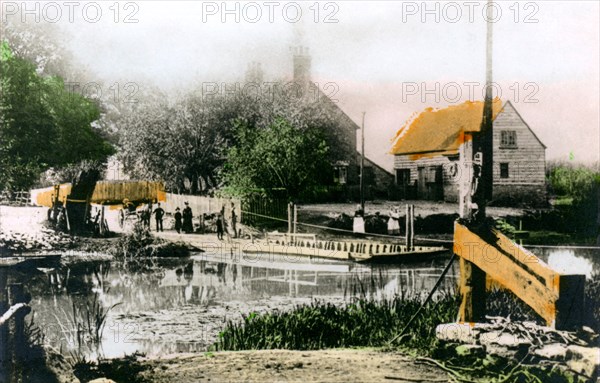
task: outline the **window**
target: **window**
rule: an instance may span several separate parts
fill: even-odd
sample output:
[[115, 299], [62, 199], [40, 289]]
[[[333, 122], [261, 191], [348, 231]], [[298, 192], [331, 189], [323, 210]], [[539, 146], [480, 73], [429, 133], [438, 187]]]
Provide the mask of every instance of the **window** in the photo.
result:
[[339, 171], [338, 176], [338, 180], [339, 184], [346, 184], [347, 182], [347, 167], [342, 167], [338, 168]]
[[509, 178], [509, 164], [507, 163], [500, 163], [500, 178]]
[[347, 173], [348, 165], [344, 162], [340, 161], [334, 165], [334, 182], [338, 184], [343, 185], [347, 183]]
[[508, 130], [504, 131], [501, 131], [501, 138], [500, 147], [509, 148], [516, 148], [517, 146], [516, 135], [516, 131], [513, 131]]
[[396, 181], [397, 185], [409, 185], [410, 183], [410, 178], [411, 172], [410, 174], [410, 169], [396, 169]]

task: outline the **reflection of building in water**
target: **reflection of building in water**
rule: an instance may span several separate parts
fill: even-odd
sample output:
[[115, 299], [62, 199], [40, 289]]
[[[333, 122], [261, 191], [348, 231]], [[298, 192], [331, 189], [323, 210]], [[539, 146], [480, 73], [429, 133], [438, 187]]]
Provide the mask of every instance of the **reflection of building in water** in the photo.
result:
[[[182, 268], [167, 271], [159, 284], [159, 288], [173, 290], [175, 301], [182, 303], [209, 304], [215, 300], [222, 301], [242, 299], [257, 299], [275, 296], [309, 297], [324, 296], [366, 297], [378, 299], [397, 295], [408, 296], [427, 294], [434, 285], [442, 271], [443, 267], [378, 267], [339, 262], [325, 263], [321, 260], [315, 263], [308, 259], [298, 262], [287, 262], [282, 258], [261, 259], [235, 256], [230, 258], [205, 256], [195, 259], [187, 265], [187, 275]], [[440, 291], [455, 289], [455, 276], [451, 273], [441, 285]]]

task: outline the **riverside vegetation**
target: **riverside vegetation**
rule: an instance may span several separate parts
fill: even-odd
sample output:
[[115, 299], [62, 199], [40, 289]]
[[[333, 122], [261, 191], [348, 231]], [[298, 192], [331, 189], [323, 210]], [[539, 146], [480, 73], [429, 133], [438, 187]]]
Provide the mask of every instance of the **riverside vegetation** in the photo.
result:
[[121, 237], [108, 251], [118, 260], [126, 263], [156, 257], [182, 257], [189, 256], [190, 252], [188, 247], [184, 244], [180, 243], [175, 243], [158, 238], [151, 235], [149, 230], [139, 223], [135, 223], [132, 232]]
[[[237, 322], [230, 321], [222, 332], [213, 347], [215, 351], [272, 349], [313, 350], [332, 348], [349, 348], [374, 347], [386, 351], [396, 350], [408, 353], [423, 362], [433, 364], [445, 370], [454, 381], [467, 382], [583, 382], [579, 376], [562, 370], [540, 366], [523, 364], [524, 360], [518, 361], [483, 353], [464, 354], [464, 347], [441, 342], [435, 336], [436, 325], [455, 321], [460, 299], [458, 295], [445, 292], [427, 305], [407, 328], [408, 322], [422, 305], [422, 300], [417, 297], [396, 297], [380, 300], [361, 298], [342, 306], [316, 301], [309, 305], [299, 306], [288, 312], [276, 312], [259, 315], [254, 313], [242, 316], [242, 320]], [[502, 315], [519, 320], [540, 322], [540, 318], [510, 293], [502, 290], [496, 290], [491, 293], [487, 308], [489, 315]], [[586, 286], [586, 324], [598, 332], [600, 328], [596, 319], [600, 305], [600, 276], [596, 275]]]

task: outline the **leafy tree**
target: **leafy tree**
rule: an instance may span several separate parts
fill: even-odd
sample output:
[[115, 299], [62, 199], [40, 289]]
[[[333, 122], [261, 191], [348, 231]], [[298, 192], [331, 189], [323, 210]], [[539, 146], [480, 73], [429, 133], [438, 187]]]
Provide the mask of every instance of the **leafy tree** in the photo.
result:
[[235, 129], [237, 144], [229, 150], [227, 162], [223, 173], [224, 179], [231, 193], [244, 195], [254, 191], [260, 190], [268, 194], [277, 189], [284, 189], [289, 200], [295, 198], [304, 190], [320, 183], [323, 174], [328, 174], [329, 164], [327, 160], [328, 148], [322, 130], [315, 127], [300, 128], [293, 125], [284, 117], [278, 117], [269, 125], [261, 130], [251, 126], [245, 121], [237, 121]]
[[57, 135], [55, 145], [58, 150], [53, 155], [53, 162], [55, 166], [63, 166], [76, 163], [82, 160], [101, 161], [114, 152], [112, 146], [100, 137], [100, 133], [93, 128], [92, 124], [100, 118], [100, 111], [98, 106], [92, 101], [76, 93], [65, 91], [65, 85], [62, 79], [58, 77], [52, 77], [47, 80], [47, 94], [52, 101], [50, 107], [53, 118], [57, 128]]
[[99, 136], [92, 128], [92, 124], [99, 116], [98, 106], [79, 95], [66, 91], [61, 77], [43, 77], [37, 74], [35, 66], [28, 61], [13, 55], [7, 42], [2, 42], [0, 46], [0, 169], [0, 189], [20, 189], [32, 187], [41, 172], [51, 167], [59, 167], [85, 160], [103, 160], [113, 152], [112, 147]]
[[84, 74], [82, 70], [71, 65], [72, 55], [63, 43], [69, 39], [65, 33], [57, 24], [45, 22], [22, 22], [22, 15], [18, 12], [11, 15], [3, 15], [3, 21], [0, 25], [0, 35], [10, 48], [13, 55], [34, 65], [37, 74], [49, 76], [58, 76], [71, 80], [77, 76], [81, 82]]
[[121, 125], [120, 158], [129, 174], [135, 178], [164, 180], [169, 188], [195, 193], [210, 190], [217, 185], [223, 187], [227, 193], [239, 195], [259, 191], [270, 194], [278, 188], [290, 198], [295, 198], [312, 186], [332, 183], [330, 163], [342, 157], [335, 150], [354, 153], [351, 140], [334, 136], [340, 116], [336, 115], [335, 108], [324, 108], [320, 100], [268, 95], [257, 96], [238, 93], [208, 97], [192, 93], [184, 95], [179, 101], [169, 104], [166, 97], [151, 97], [138, 103], [136, 110], [128, 115]]
[[556, 208], [565, 215], [562, 221], [569, 222], [569, 229], [587, 236], [596, 236], [600, 245], [600, 172], [593, 170], [592, 168], [581, 165], [572, 165], [564, 163], [557, 164], [549, 164], [548, 181], [550, 189], [556, 196], [572, 198], [572, 204], [565, 206], [557, 206]]
[[141, 103], [136, 111], [125, 118], [121, 136], [119, 156], [125, 166], [125, 170], [135, 178], [158, 179], [165, 181], [168, 187], [196, 193], [217, 185], [216, 177], [218, 169], [223, 161], [224, 151], [230, 138], [227, 113], [231, 113], [220, 100], [204, 100], [200, 97], [190, 94], [172, 106], [159, 99]]
[[591, 169], [584, 166], [571, 166], [564, 164], [559, 164], [551, 167], [549, 171], [549, 184], [555, 194], [561, 196], [573, 198], [573, 202], [576, 203], [586, 200], [594, 191], [594, 186], [599, 173]]

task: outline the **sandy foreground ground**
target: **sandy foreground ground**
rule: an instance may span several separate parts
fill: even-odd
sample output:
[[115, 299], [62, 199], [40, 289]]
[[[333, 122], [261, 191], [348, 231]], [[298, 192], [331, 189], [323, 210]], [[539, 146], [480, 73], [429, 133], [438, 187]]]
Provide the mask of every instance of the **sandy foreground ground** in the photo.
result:
[[143, 363], [151, 369], [144, 372], [144, 376], [150, 378], [152, 382], [164, 383], [171, 382], [321, 382], [446, 382], [450, 380], [446, 372], [436, 367], [400, 353], [363, 349], [333, 349], [332, 350], [308, 351], [268, 350], [176, 355], [159, 359], [148, 360]]

